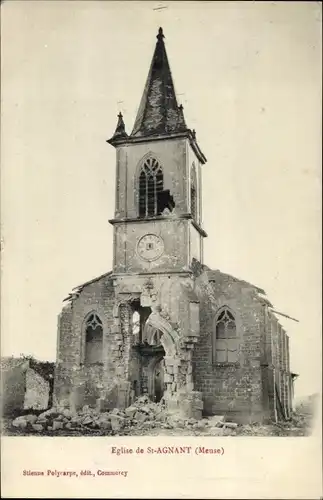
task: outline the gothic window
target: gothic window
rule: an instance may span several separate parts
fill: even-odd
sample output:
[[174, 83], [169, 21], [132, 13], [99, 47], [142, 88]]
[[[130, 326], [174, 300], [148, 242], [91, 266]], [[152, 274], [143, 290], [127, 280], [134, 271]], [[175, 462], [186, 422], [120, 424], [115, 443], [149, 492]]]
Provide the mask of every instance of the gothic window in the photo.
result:
[[234, 315], [226, 308], [220, 312], [216, 318], [215, 325], [215, 330], [213, 336], [213, 362], [218, 363], [233, 363], [238, 361], [238, 341], [236, 323]]
[[85, 364], [89, 364], [102, 363], [103, 334], [103, 330], [102, 323], [100, 319], [97, 314], [93, 313], [89, 315], [86, 321], [85, 340]]
[[191, 203], [191, 213], [194, 220], [197, 220], [197, 187], [196, 174], [195, 165], [193, 162], [191, 169], [190, 191]]
[[145, 217], [152, 216], [161, 214], [160, 204], [159, 201], [160, 197], [159, 195], [163, 190], [163, 171], [158, 161], [154, 158], [147, 158], [140, 170], [139, 181], [139, 217]]

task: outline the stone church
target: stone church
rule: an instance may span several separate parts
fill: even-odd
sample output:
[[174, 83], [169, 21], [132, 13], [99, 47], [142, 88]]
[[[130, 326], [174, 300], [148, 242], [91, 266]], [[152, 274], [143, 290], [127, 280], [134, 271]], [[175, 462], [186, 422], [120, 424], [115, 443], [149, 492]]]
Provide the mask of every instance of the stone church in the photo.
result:
[[182, 105], [178, 105], [162, 32], [160, 27], [147, 79], [132, 132], [128, 136], [121, 112], [113, 135], [107, 142], [116, 149], [115, 216], [109, 221], [113, 227], [113, 261], [112, 270], [75, 288], [66, 300], [58, 321], [58, 339], [54, 394], [55, 402], [77, 409], [87, 404], [103, 410], [127, 407], [139, 395], [146, 394], [154, 401], [163, 401], [167, 408], [189, 417], [199, 418], [203, 415], [222, 414], [239, 421], [288, 418], [292, 407], [292, 377], [289, 361], [289, 340], [263, 290], [258, 287], [217, 270], [210, 269], [203, 261], [203, 244], [207, 235], [202, 223], [202, 196], [201, 173], [207, 161], [197, 141], [196, 132], [187, 128]]

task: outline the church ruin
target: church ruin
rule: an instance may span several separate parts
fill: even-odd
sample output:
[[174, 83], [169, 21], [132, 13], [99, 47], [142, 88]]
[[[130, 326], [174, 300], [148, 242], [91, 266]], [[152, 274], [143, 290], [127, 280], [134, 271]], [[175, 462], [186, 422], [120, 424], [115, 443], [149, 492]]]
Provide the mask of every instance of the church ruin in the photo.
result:
[[195, 131], [187, 128], [182, 106], [178, 105], [165, 47], [163, 31], [160, 27], [148, 76], [132, 132], [128, 135], [120, 112], [114, 135], [107, 142], [116, 149], [116, 189], [114, 217], [110, 221], [114, 229], [112, 270], [75, 288], [59, 316], [57, 358], [54, 391], [55, 403], [78, 409], [87, 404], [102, 409], [125, 408], [139, 395], [146, 394], [154, 401], [164, 400], [167, 407], [188, 417], [199, 418], [203, 415], [224, 414], [241, 421], [271, 418], [289, 418], [292, 406], [292, 378], [289, 359], [289, 338], [277, 319], [272, 306], [262, 289], [206, 266], [203, 261], [203, 242], [207, 235], [202, 225], [202, 198], [201, 171], [207, 161], [198, 144]]

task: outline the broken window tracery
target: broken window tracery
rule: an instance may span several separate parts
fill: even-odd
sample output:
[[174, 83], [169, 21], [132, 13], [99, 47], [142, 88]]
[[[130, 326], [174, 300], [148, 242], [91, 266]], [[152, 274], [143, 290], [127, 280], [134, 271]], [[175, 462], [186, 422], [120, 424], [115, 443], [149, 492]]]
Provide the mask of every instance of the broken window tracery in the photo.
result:
[[163, 190], [163, 173], [162, 168], [159, 163], [155, 158], [151, 157], [146, 159], [141, 169], [139, 177], [139, 216], [144, 217], [160, 215], [162, 211], [159, 201], [159, 195]]
[[213, 336], [213, 362], [218, 363], [234, 363], [238, 361], [238, 341], [236, 323], [235, 318], [228, 308], [224, 308], [218, 315], [215, 322], [215, 330]]
[[86, 321], [85, 336], [85, 356], [84, 360], [85, 364], [91, 364], [102, 363], [103, 334], [102, 322], [99, 317], [96, 313], [91, 313]]

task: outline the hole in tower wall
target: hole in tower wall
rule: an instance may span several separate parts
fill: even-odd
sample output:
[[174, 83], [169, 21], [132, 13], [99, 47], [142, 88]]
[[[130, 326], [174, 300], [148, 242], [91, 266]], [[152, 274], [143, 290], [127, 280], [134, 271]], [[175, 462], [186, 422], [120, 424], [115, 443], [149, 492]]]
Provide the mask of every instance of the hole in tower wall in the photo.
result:
[[175, 208], [175, 204], [173, 196], [171, 195], [169, 190], [164, 190], [159, 193], [158, 194], [158, 202], [157, 200], [158, 208], [158, 213], [163, 214], [171, 213], [174, 209]]
[[139, 300], [137, 300], [132, 302], [132, 307], [133, 311], [132, 318], [132, 330], [135, 337], [135, 343], [141, 343], [145, 340], [143, 337], [144, 327], [146, 322], [148, 318], [151, 313], [151, 307], [142, 307]]

